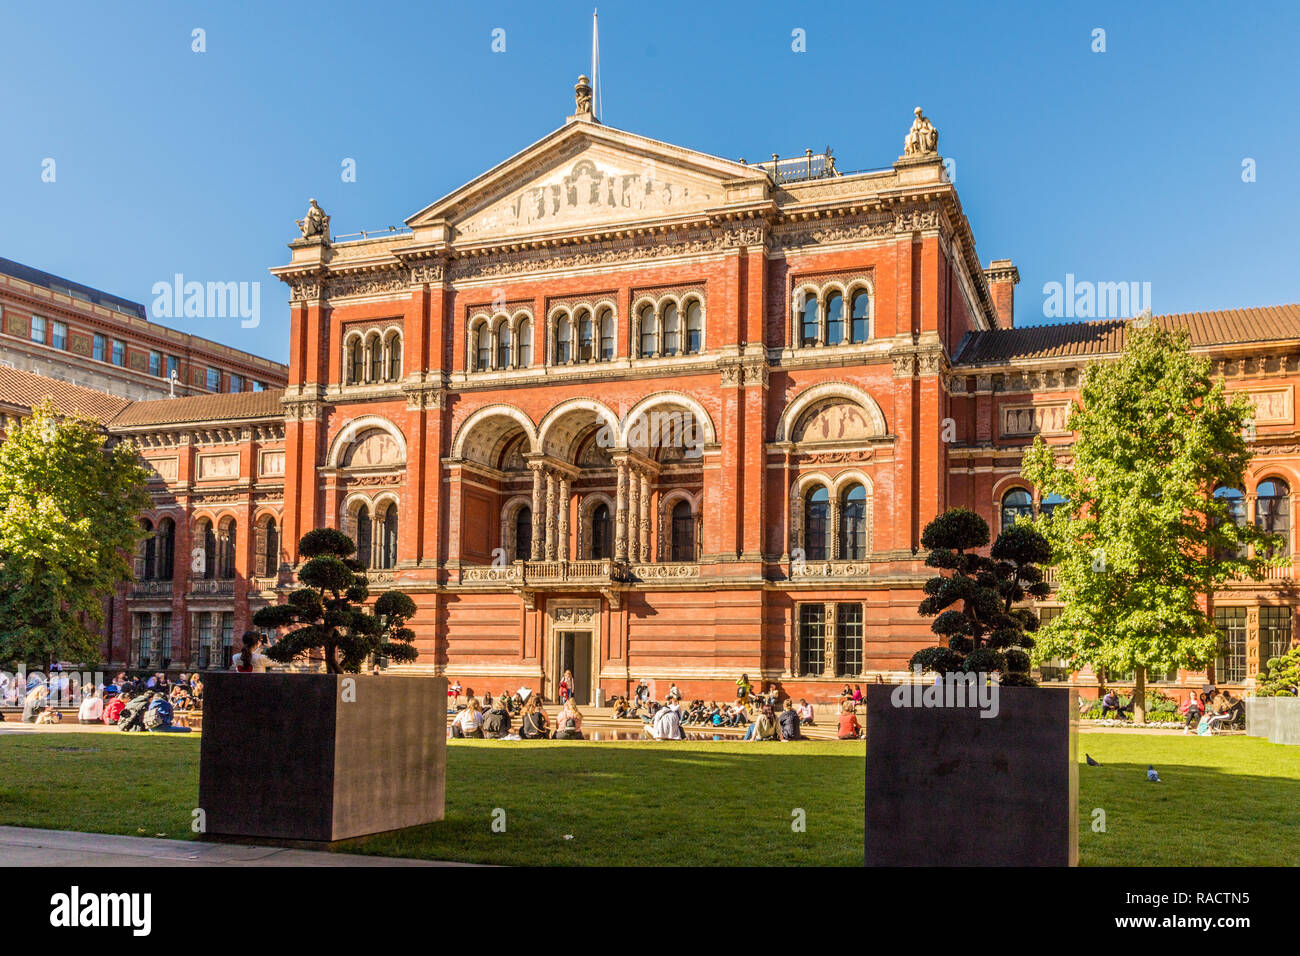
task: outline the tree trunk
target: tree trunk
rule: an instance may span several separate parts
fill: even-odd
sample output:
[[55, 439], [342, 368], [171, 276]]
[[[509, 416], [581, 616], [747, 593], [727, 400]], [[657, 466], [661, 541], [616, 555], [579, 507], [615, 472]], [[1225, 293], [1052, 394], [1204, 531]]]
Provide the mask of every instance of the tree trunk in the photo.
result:
[[1135, 724], [1145, 722], [1146, 673], [1144, 667], [1138, 665], [1135, 669], [1135, 681], [1133, 695], [1133, 720]]

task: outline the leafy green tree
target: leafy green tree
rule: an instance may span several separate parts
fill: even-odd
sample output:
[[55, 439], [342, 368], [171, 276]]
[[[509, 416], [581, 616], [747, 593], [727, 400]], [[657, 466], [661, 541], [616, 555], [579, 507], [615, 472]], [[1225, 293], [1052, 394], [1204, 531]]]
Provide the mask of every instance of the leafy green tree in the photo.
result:
[[1258, 678], [1255, 691], [1256, 695], [1262, 697], [1285, 696], [1300, 696], [1300, 646], [1296, 646], [1282, 656], [1271, 658], [1266, 662], [1265, 670]]
[[351, 556], [357, 551], [353, 540], [341, 531], [326, 528], [310, 531], [300, 539], [299, 552], [306, 559], [297, 576], [303, 586], [290, 594], [286, 604], [267, 606], [253, 616], [254, 625], [264, 628], [279, 628], [297, 625], [266, 651], [268, 657], [280, 663], [289, 663], [317, 651], [322, 652], [327, 673], [359, 672], [366, 659], [373, 655], [401, 662], [414, 661], [418, 653], [413, 645], [414, 631], [404, 626], [416, 609], [411, 597], [400, 592], [387, 592], [377, 599], [373, 612], [364, 605], [370, 594], [363, 566]]
[[912, 656], [911, 667], [939, 673], [998, 673], [1003, 685], [1032, 685], [1030, 649], [1035, 645], [1030, 634], [1040, 623], [1030, 610], [1015, 606], [1028, 596], [1045, 597], [1049, 590], [1037, 565], [1051, 558], [1048, 542], [1032, 524], [1022, 523], [1002, 530], [987, 557], [977, 552], [989, 544], [990, 530], [983, 517], [967, 509], [951, 509], [930, 522], [922, 532], [922, 545], [929, 550], [926, 565], [952, 572], [930, 578], [923, 587], [926, 594], [918, 609], [923, 616], [936, 616], [930, 630], [945, 640], [946, 646], [925, 647]]
[[11, 430], [0, 448], [0, 661], [44, 666], [54, 660], [69, 660], [89, 665], [99, 662], [106, 598], [133, 574], [130, 557], [144, 534], [137, 516], [150, 503], [145, 485], [149, 474], [132, 443], [113, 444], [95, 421], [58, 414], [48, 401], [34, 408], [31, 417]]
[[1209, 361], [1189, 354], [1187, 333], [1129, 326], [1124, 353], [1115, 363], [1091, 365], [1067, 424], [1077, 439], [1067, 448], [1053, 449], [1039, 437], [1023, 460], [1022, 475], [1044, 493], [1060, 495], [1067, 501], [1039, 520], [1053, 548], [1063, 612], [1039, 632], [1038, 655], [1101, 668], [1135, 672], [1135, 720], [1143, 720], [1147, 671], [1162, 673], [1179, 666], [1203, 666], [1216, 650], [1217, 632], [1199, 601], [1231, 577], [1259, 575], [1270, 562], [1265, 555], [1282, 540], [1243, 522], [1244, 511], [1233, 515], [1230, 496], [1214, 493], [1220, 489], [1241, 489], [1250, 456], [1245, 431], [1254, 411], [1245, 395], [1227, 396], [1222, 381], [1212, 377]]

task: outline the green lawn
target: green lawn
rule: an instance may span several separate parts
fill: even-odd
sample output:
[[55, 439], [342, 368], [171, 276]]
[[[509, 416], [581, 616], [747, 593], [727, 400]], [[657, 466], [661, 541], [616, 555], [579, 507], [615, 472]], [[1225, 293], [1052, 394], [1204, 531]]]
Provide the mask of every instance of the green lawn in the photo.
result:
[[[514, 743], [458, 741], [449, 745], [447, 819], [440, 824], [346, 842], [338, 848], [352, 852], [512, 864], [683, 864], [854, 865], [862, 863], [862, 745], [853, 743], [755, 744], [721, 742], [649, 743]], [[1292, 865], [1300, 837], [1300, 750], [1252, 738], [1081, 734], [1080, 761], [1087, 751], [1103, 766], [1079, 768], [1080, 855], [1083, 865]], [[99, 734], [0, 735], [0, 824], [187, 838], [197, 791], [198, 740], [193, 737]], [[1093, 808], [1105, 809], [1106, 832], [1092, 831]], [[1164, 782], [1155, 785], [1145, 780], [1146, 765], [1155, 764]], [[505, 810], [505, 832], [492, 832], [495, 809]], [[805, 832], [792, 830], [795, 809], [804, 810]]]

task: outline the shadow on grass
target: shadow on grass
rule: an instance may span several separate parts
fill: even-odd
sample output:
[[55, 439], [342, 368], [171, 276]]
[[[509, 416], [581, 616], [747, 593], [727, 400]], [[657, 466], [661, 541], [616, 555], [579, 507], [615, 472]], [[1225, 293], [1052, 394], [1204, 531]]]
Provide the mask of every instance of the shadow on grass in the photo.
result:
[[835, 743], [767, 744], [709, 742], [677, 744], [555, 743], [458, 743], [448, 747], [447, 813], [444, 822], [345, 842], [336, 849], [347, 852], [517, 865], [861, 865], [863, 861], [863, 747]]

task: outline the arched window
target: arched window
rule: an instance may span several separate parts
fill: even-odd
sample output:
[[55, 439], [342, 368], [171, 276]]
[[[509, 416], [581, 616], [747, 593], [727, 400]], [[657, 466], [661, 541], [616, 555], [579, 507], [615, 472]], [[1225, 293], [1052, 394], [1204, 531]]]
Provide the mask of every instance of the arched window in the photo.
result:
[[866, 494], [864, 486], [860, 484], [855, 484], [848, 488], [842, 499], [842, 515], [840, 557], [846, 560], [865, 560], [867, 549]]
[[219, 568], [218, 575], [222, 580], [229, 580], [234, 578], [236, 573], [236, 550], [237, 528], [233, 519], [227, 518], [222, 521], [218, 538], [219, 549], [218, 564]]
[[364, 353], [364, 347], [362, 339], [358, 336], [351, 342], [349, 354], [349, 380], [350, 384], [358, 384], [364, 381], [365, 368]]
[[696, 560], [695, 528], [696, 523], [690, 502], [682, 499], [673, 506], [671, 517], [671, 559], [675, 562], [692, 562]]
[[800, 315], [800, 345], [805, 347], [817, 345], [819, 336], [819, 310], [816, 298], [810, 295], [806, 295]]
[[379, 382], [383, 380], [385, 367], [382, 341], [376, 332], [368, 338], [367, 343], [370, 354], [370, 382]]
[[[1214, 497], [1223, 500], [1226, 504], [1228, 512], [1228, 519], [1235, 525], [1239, 527], [1244, 526], [1246, 519], [1246, 507], [1244, 495], [1240, 489], [1220, 487], [1214, 491]], [[1234, 548], [1223, 548], [1218, 550], [1218, 554], [1221, 559], [1232, 557], [1244, 557], [1246, 552], [1245, 547], [1240, 545]]]
[[828, 559], [830, 538], [829, 505], [829, 492], [824, 486], [819, 486], [806, 498], [804, 522], [805, 549], [805, 558], [809, 560], [824, 560]]
[[1005, 530], [1015, 524], [1020, 517], [1033, 517], [1033, 509], [1032, 497], [1026, 489], [1017, 488], [1008, 491], [1002, 498], [1001, 517], [1001, 529]]
[[692, 300], [688, 305], [686, 311], [686, 340], [685, 351], [689, 354], [696, 354], [702, 351], [702, 307], [698, 301]]
[[518, 328], [518, 335], [517, 350], [519, 367], [524, 368], [531, 366], [531, 348], [532, 342], [530, 321], [526, 318], [520, 321]]
[[355, 527], [356, 559], [364, 569], [371, 567], [372, 551], [372, 538], [373, 526], [368, 506], [363, 503], [356, 507], [353, 520]]
[[146, 536], [141, 540], [142, 556], [142, 566], [140, 570], [140, 580], [154, 580], [156, 573], [156, 544], [153, 523], [146, 519], [141, 521], [141, 526]]
[[1042, 516], [1050, 517], [1054, 512], [1058, 508], [1065, 504], [1067, 500], [1061, 495], [1053, 493], [1041, 498], [1039, 511]]
[[266, 521], [262, 546], [262, 551], [259, 556], [262, 576], [272, 576], [277, 573], [279, 565], [279, 539], [278, 532], [274, 518]]
[[577, 316], [578, 338], [578, 360], [582, 362], [588, 362], [594, 359], [595, 355], [594, 332], [594, 324], [590, 313], [583, 309]]
[[157, 578], [161, 580], [170, 581], [174, 579], [175, 539], [175, 522], [170, 518], [164, 518], [159, 522], [156, 534], [157, 546]]
[[613, 557], [611, 518], [609, 506], [601, 502], [592, 512], [591, 545], [591, 559], [604, 559]]
[[398, 506], [394, 503], [389, 503], [383, 513], [378, 529], [381, 535], [378, 568], [390, 569], [395, 567], [397, 560], [398, 518]]
[[202, 577], [208, 580], [215, 579], [217, 575], [217, 538], [211, 522], [207, 519], [203, 519], [197, 528], [196, 541], [200, 542], [203, 549], [203, 564]]
[[615, 325], [612, 310], [606, 309], [601, 312], [600, 323], [600, 357], [602, 361], [608, 361], [613, 359], [615, 354]]
[[531, 507], [523, 506], [516, 510], [514, 530], [514, 560], [529, 560], [531, 556], [532, 538], [532, 516]]
[[556, 363], [561, 364], [566, 364], [570, 362], [572, 357], [572, 330], [569, 318], [565, 316], [560, 318], [557, 330], [557, 342]]
[[512, 344], [509, 325], [504, 321], [498, 326], [496, 368], [501, 369], [507, 369], [511, 367]]
[[647, 305], [641, 309], [639, 316], [640, 344], [639, 355], [645, 358], [653, 357], [658, 349], [658, 332], [657, 321], [652, 307]]
[[1260, 483], [1257, 487], [1256, 514], [1256, 525], [1263, 531], [1282, 535], [1283, 541], [1280, 547], [1269, 552], [1269, 556], [1282, 555], [1290, 555], [1290, 533], [1289, 485], [1280, 479], [1270, 479]]
[[836, 291], [828, 297], [826, 307], [827, 333], [827, 344], [838, 345], [845, 341], [844, 305], [842, 296]]
[[865, 291], [858, 291], [852, 297], [852, 311], [850, 327], [850, 343], [865, 343], [870, 337], [869, 321], [870, 311], [869, 294]]
[[679, 314], [676, 304], [668, 303], [664, 310], [663, 333], [663, 355], [677, 355], [680, 350], [680, 321]]
[[394, 332], [388, 340], [388, 381], [397, 381], [401, 379], [402, 373], [402, 338], [400, 334]]
[[476, 335], [476, 353], [475, 370], [482, 371], [490, 368], [491, 358], [491, 341], [490, 328], [488, 322], [484, 321], [478, 325]]

